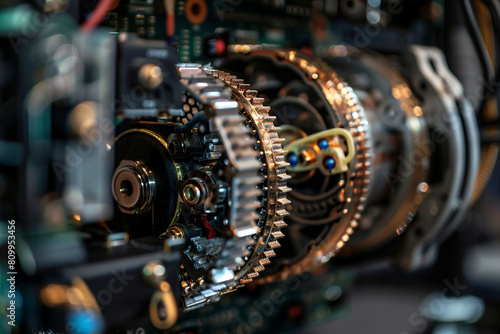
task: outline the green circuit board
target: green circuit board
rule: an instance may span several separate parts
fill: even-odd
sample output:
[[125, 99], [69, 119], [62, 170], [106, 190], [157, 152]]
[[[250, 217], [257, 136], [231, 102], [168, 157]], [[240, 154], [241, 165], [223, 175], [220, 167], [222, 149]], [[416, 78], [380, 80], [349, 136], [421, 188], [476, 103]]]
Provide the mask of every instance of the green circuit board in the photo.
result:
[[[197, 0], [175, 1], [175, 35], [173, 40], [178, 46], [180, 62], [199, 62], [208, 60], [202, 54], [203, 38], [208, 34], [224, 31], [230, 31], [230, 44], [270, 44], [297, 48], [312, 43], [317, 44], [321, 42], [319, 37], [326, 30], [327, 22], [324, 11], [320, 19], [314, 8], [314, 1], [297, 0], [293, 1], [255, 0], [217, 0], [213, 1]], [[117, 32], [133, 32], [146, 39], [166, 39], [166, 16], [163, 1], [154, 1], [123, 1], [114, 9], [108, 13], [105, 22]], [[312, 30], [318, 34], [311, 34]], [[275, 19], [280, 16], [280, 20]]]
[[[173, 20], [174, 36], [167, 36], [167, 18], [165, 6], [170, 0], [130, 0], [132, 1], [118, 1], [108, 14], [103, 22], [116, 32], [127, 32], [136, 33], [140, 38], [161, 40], [166, 39], [170, 42], [177, 44], [179, 53], [178, 62], [208, 62], [212, 59], [204, 54], [204, 39], [211, 35], [227, 33], [227, 44], [269, 44], [298, 49], [318, 55], [327, 55], [333, 44], [348, 44], [361, 48], [368, 47], [375, 50], [390, 52], [428, 38], [429, 32], [442, 26], [443, 22], [443, 0], [428, 1], [426, 8], [433, 9], [433, 15], [428, 14], [419, 7], [422, 3], [415, 1], [407, 1], [398, 15], [393, 15], [392, 1], [381, 0], [377, 9], [358, 1], [320, 0], [188, 0], [171, 0], [174, 8]], [[367, 18], [373, 9], [380, 15], [381, 24], [384, 28], [383, 34], [377, 27], [366, 23]], [[425, 26], [420, 26], [420, 35], [412, 33], [415, 11], [419, 11], [421, 22], [425, 22]]]

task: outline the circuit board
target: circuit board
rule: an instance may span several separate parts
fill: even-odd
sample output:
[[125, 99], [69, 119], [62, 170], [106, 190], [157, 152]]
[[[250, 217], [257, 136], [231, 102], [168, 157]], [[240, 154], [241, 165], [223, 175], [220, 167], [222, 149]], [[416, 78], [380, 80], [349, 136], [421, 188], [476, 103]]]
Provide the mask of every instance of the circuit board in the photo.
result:
[[[312, 1], [287, 1], [286, 6], [284, 1], [280, 4], [276, 1], [266, 1], [252, 0], [248, 1], [234, 0], [221, 0], [210, 2], [202, 0], [189, 0], [187, 1], [177, 1], [175, 5], [175, 41], [178, 45], [180, 62], [207, 61], [202, 52], [204, 39], [208, 32], [223, 34], [230, 31], [230, 38], [232, 43], [241, 44], [266, 44], [285, 45], [287, 41], [298, 41], [292, 47], [307, 44], [310, 35], [309, 24], [314, 13]], [[152, 1], [132, 1], [128, 4], [124, 2], [119, 4], [113, 12], [108, 13], [107, 22], [116, 32], [135, 32], [141, 37], [147, 39], [167, 39], [165, 10], [162, 2]], [[283, 17], [279, 21], [275, 17]]]
[[[184, 313], [181, 317], [177, 326], [171, 330], [175, 333], [287, 333], [299, 332], [314, 325], [318, 325], [344, 317], [350, 312], [349, 303], [345, 302], [349, 295], [349, 291], [354, 281], [354, 273], [348, 270], [338, 271], [335, 267], [325, 266], [316, 273], [296, 276], [281, 282], [263, 285], [251, 284], [239, 292], [223, 296], [219, 302], [191, 312]], [[279, 323], [271, 320], [280, 319]]]
[[[116, 32], [132, 32], [145, 39], [173, 40], [178, 46], [180, 62], [204, 62], [224, 56], [227, 44], [267, 44], [305, 50], [317, 54], [327, 54], [332, 44], [346, 44], [383, 50], [395, 50], [405, 45], [425, 39], [431, 29], [442, 25], [443, 11], [443, 1], [432, 1], [428, 3], [434, 14], [424, 14], [424, 25], [420, 25], [417, 34], [410, 28], [412, 20], [405, 20], [405, 12], [411, 18], [416, 4], [409, 2], [395, 9], [391, 8], [391, 1], [379, 1], [379, 7], [371, 7], [359, 1], [341, 1], [335, 0], [315, 1], [293, 0], [218, 0], [212, 1], [198, 0], [174, 1], [175, 9], [173, 23], [168, 23], [164, 3], [160, 0], [147, 0], [145, 1], [120, 1], [107, 15], [105, 22]], [[388, 15], [379, 17], [387, 28], [382, 31], [362, 22], [372, 13], [390, 13], [397, 10], [398, 16], [393, 18]], [[167, 32], [169, 24], [172, 25], [173, 36], [169, 37]], [[386, 43], [389, 38], [393, 43]]]

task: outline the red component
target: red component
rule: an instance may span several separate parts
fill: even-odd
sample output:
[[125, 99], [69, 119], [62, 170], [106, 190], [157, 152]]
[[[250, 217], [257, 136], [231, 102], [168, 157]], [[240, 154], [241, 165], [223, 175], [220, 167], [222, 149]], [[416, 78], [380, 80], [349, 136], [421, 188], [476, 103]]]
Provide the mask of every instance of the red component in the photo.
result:
[[170, 37], [174, 36], [175, 30], [175, 16], [171, 14], [168, 14], [166, 17], [166, 33], [168, 37]]
[[208, 230], [208, 234], [207, 239], [211, 239], [215, 237], [215, 228], [213, 228], [210, 224], [207, 219], [207, 214], [201, 214], [201, 220], [204, 227]]
[[225, 53], [227, 47], [225, 41], [220, 39], [217, 39], [215, 43], [215, 48], [216, 54], [221, 55]]
[[114, 0], [101, 0], [96, 6], [93, 12], [91, 13], [89, 18], [82, 24], [81, 29], [82, 31], [87, 33], [93, 30], [97, 26], [99, 25], [106, 15], [107, 13], [114, 3]]

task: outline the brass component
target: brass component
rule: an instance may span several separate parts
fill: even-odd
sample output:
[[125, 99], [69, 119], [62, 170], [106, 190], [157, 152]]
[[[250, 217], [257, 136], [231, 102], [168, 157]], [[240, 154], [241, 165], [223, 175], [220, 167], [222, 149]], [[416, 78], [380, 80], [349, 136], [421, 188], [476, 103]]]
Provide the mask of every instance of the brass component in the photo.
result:
[[49, 307], [57, 307], [65, 305], [67, 301], [66, 294], [68, 287], [58, 284], [49, 284], [42, 288], [39, 293], [41, 302]]
[[221, 292], [221, 295], [223, 295], [231, 293], [236, 291], [236, 289], [230, 289], [232, 288], [231, 286], [228, 290]]
[[[285, 146], [284, 149], [288, 154], [292, 153], [303, 156], [303, 163], [300, 163], [296, 166], [290, 166], [286, 168], [290, 172], [303, 172], [318, 169], [325, 175], [331, 175], [348, 171], [348, 163], [354, 158], [355, 152], [355, 146], [353, 137], [347, 130], [340, 128], [335, 128], [333, 129], [326, 130], [295, 141]], [[322, 151], [317, 148], [316, 142], [321, 139], [326, 139], [330, 142], [335, 141], [338, 136], [344, 137], [348, 151], [347, 157], [341, 147], [330, 147]], [[333, 156], [337, 165], [329, 171], [322, 163], [326, 156]]]
[[[301, 149], [300, 153], [299, 153], [304, 163], [305, 167], [307, 170], [312, 169], [315, 167], [318, 160], [317, 157], [315, 150], [309, 147], [305, 147], [307, 148]], [[295, 171], [294, 168], [290, 166], [288, 168], [291, 172]], [[305, 168], [304, 167], [300, 168], [300, 166], [298, 171], [302, 171], [301, 169]], [[287, 150], [286, 147], [285, 150]]]
[[[150, 320], [155, 327], [159, 329], [167, 329], [174, 325], [178, 318], [178, 310], [176, 302], [170, 284], [164, 281], [161, 284], [161, 290], [155, 292], [152, 297], [150, 302], [149, 309]], [[159, 315], [159, 303], [161, 303], [165, 311], [165, 314]]]
[[139, 71], [138, 75], [140, 84], [145, 88], [149, 90], [153, 90], [163, 83], [164, 79], [162, 70], [159, 66], [149, 63], [142, 66]]
[[47, 307], [53, 307], [82, 308], [95, 311], [99, 314], [100, 312], [100, 308], [94, 296], [86, 284], [81, 278], [76, 277], [71, 280], [72, 285], [70, 286], [52, 283], [47, 285], [40, 290], [40, 299]]
[[193, 206], [199, 203], [201, 198], [202, 193], [199, 187], [193, 184], [189, 183], [183, 188], [183, 189], [182, 193], [184, 201], [189, 205]]
[[189, 285], [186, 281], [181, 281], [181, 286], [183, 290], [184, 295], [187, 295], [191, 290], [190, 286]]
[[167, 230], [165, 234], [167, 238], [174, 239], [184, 238], [185, 236], [184, 230], [179, 226], [177, 225], [171, 225]]

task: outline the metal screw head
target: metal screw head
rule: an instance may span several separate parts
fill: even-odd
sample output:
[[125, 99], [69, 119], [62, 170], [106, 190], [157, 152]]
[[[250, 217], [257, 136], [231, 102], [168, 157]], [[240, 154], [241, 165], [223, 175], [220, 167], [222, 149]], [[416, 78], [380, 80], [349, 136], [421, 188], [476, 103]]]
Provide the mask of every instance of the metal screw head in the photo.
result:
[[152, 90], [158, 87], [164, 80], [162, 69], [158, 66], [153, 64], [145, 64], [140, 68], [139, 73], [139, 81], [142, 86], [148, 90]]
[[156, 184], [154, 176], [152, 172], [145, 164], [140, 161], [122, 160], [120, 164], [115, 170], [112, 181], [112, 194], [121, 211], [125, 213], [132, 214], [146, 212], [152, 204], [156, 190]]
[[189, 205], [194, 205], [198, 204], [201, 198], [201, 191], [199, 187], [193, 184], [188, 183], [184, 188], [182, 193], [184, 201]]

